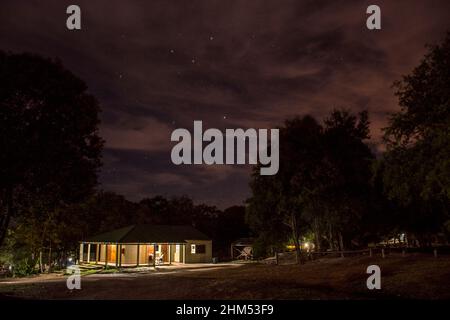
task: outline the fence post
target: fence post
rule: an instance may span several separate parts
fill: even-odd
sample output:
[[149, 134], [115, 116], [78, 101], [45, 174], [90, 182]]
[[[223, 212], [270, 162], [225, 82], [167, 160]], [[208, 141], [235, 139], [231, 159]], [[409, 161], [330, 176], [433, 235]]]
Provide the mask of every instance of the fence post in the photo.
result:
[[275, 254], [276, 261], [276, 265], [280, 264], [279, 263], [279, 260], [278, 251], [276, 251]]
[[434, 248], [433, 253], [435, 258], [437, 258], [437, 248]]
[[372, 257], [372, 250], [370, 247], [369, 252], [369, 256]]
[[381, 251], [382, 255], [382, 258], [385, 258], [385, 252], [383, 247]]
[[341, 258], [344, 258], [344, 253], [345, 252], [341, 251]]

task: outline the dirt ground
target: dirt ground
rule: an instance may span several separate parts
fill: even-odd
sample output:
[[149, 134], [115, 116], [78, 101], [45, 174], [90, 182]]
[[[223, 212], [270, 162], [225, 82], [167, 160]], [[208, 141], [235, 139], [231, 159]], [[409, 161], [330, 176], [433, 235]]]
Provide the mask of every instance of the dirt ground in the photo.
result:
[[[81, 277], [81, 290], [68, 290], [66, 286], [66, 276], [58, 275], [50, 275], [17, 279], [0, 279], [0, 299], [20, 299], [24, 298], [39, 299], [399, 299], [450, 299], [450, 256], [434, 258], [428, 255], [411, 255], [404, 257], [391, 255], [383, 259], [379, 257], [366, 257], [330, 258], [311, 261], [301, 265], [231, 264], [204, 265], [203, 267], [163, 268], [157, 271], [149, 270], [130, 270], [120, 273], [86, 275]], [[373, 264], [379, 265], [381, 269], [381, 290], [368, 290], [366, 286], [366, 267]]]

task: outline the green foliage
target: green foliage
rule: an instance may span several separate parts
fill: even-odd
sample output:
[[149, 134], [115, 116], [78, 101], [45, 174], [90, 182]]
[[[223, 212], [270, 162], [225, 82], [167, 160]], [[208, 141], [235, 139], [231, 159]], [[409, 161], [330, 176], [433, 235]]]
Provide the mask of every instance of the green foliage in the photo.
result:
[[360, 221], [367, 210], [369, 202], [371, 169], [373, 158], [371, 151], [363, 141], [368, 138], [368, 117], [366, 111], [354, 116], [345, 110], [334, 110], [324, 122], [324, 126], [320, 125], [310, 116], [288, 120], [280, 130], [280, 170], [276, 176], [260, 176], [256, 167], [253, 173], [251, 183], [252, 196], [248, 201], [247, 215], [250, 225], [260, 237], [260, 242], [276, 244], [285, 242], [290, 239], [291, 243], [299, 247], [298, 242], [313, 230], [317, 247], [328, 237], [329, 243], [336, 234], [356, 232]]
[[0, 266], [8, 266], [13, 264], [14, 257], [13, 253], [14, 253], [13, 247], [14, 241], [12, 235], [13, 232], [10, 230], [8, 230], [8, 233], [2, 246], [0, 246]]
[[261, 259], [273, 254], [273, 253], [269, 251], [273, 244], [272, 242], [269, 242], [267, 238], [261, 236], [257, 238], [253, 244], [253, 257], [256, 259]]
[[390, 119], [389, 125], [385, 130], [385, 139], [387, 143], [388, 151], [383, 155], [382, 175], [384, 190], [387, 196], [408, 211], [402, 217], [405, 228], [418, 233], [428, 233], [440, 230], [443, 222], [449, 218], [450, 190], [450, 32], [442, 44], [429, 47], [429, 51], [419, 65], [409, 74], [395, 84], [401, 111], [393, 114]]
[[36, 264], [36, 260], [33, 255], [31, 247], [27, 245], [25, 238], [21, 235], [16, 232], [9, 230], [4, 244], [0, 250], [0, 265], [11, 266], [12, 270], [12, 275], [17, 276], [26, 276], [37, 272]]
[[87, 92], [86, 84], [62, 66], [60, 62], [30, 54], [13, 54], [0, 51], [0, 136], [5, 138], [0, 140], [0, 207], [0, 245], [3, 240], [11, 218], [15, 215], [20, 216], [29, 204], [36, 200], [44, 202], [53, 210], [61, 204], [74, 203], [81, 201], [90, 194], [97, 183], [97, 171], [100, 166], [100, 155], [103, 142], [98, 134], [99, 116], [99, 105], [95, 98]]
[[281, 242], [286, 239], [286, 230], [282, 225], [288, 225], [294, 242], [296, 237], [311, 231], [314, 233], [316, 246], [327, 242], [330, 248], [352, 244], [370, 241], [407, 231], [415, 234], [417, 238], [429, 239], [429, 235], [438, 232], [448, 232], [450, 193], [450, 32], [443, 43], [432, 47], [419, 66], [395, 85], [401, 111], [392, 115], [384, 136], [388, 150], [379, 160], [375, 160], [366, 142], [369, 137], [369, 126], [368, 115], [365, 111], [356, 116], [345, 110], [334, 110], [321, 127], [311, 117], [297, 118], [287, 121], [280, 132], [280, 169], [278, 175], [271, 177], [261, 177], [254, 171], [251, 182], [252, 197], [248, 201], [247, 216], [252, 229], [259, 235], [261, 244]]
[[24, 258], [14, 262], [13, 269], [13, 275], [16, 276], [23, 277], [21, 276], [26, 276], [37, 273], [37, 270], [35, 266], [35, 261], [29, 258]]

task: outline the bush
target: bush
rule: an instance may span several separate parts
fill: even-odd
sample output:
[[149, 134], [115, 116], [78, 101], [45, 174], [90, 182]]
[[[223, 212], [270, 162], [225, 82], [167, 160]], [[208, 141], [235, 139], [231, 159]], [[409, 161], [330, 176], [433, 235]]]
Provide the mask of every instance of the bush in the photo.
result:
[[36, 270], [34, 261], [31, 261], [31, 259], [23, 259], [16, 261], [14, 265], [13, 264], [13, 269], [12, 271], [14, 276], [26, 276], [37, 273], [37, 270]]

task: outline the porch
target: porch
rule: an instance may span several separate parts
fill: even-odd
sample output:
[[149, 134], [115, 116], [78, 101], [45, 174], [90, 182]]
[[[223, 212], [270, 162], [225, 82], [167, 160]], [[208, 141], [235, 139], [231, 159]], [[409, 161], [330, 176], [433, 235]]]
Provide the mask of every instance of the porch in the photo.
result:
[[98, 264], [107, 266], [124, 267], [154, 266], [159, 265], [168, 265], [182, 263], [186, 262], [186, 243], [104, 243], [84, 242], [80, 243], [79, 258], [79, 264], [85, 263]]

